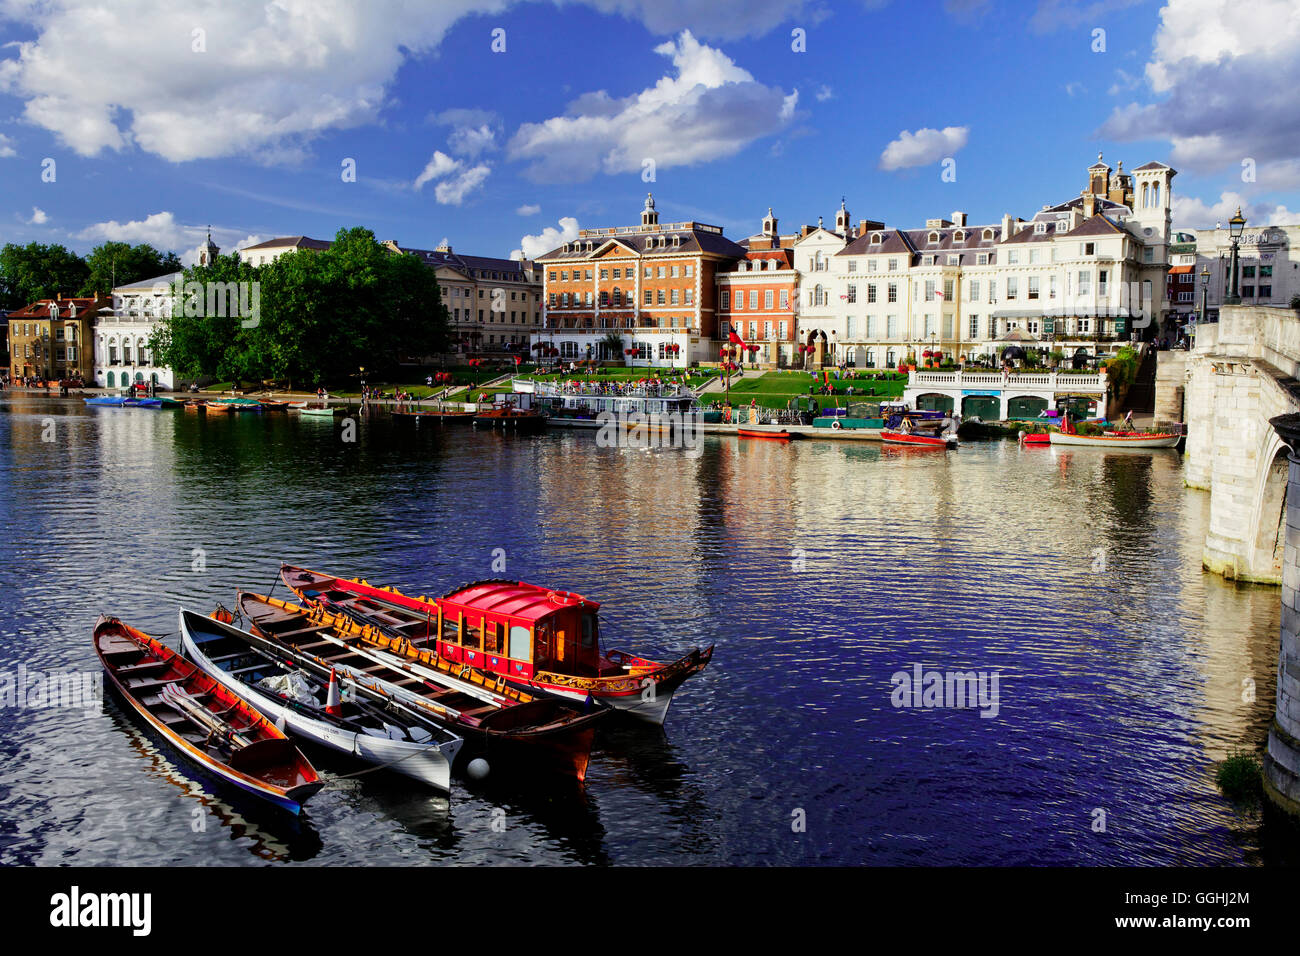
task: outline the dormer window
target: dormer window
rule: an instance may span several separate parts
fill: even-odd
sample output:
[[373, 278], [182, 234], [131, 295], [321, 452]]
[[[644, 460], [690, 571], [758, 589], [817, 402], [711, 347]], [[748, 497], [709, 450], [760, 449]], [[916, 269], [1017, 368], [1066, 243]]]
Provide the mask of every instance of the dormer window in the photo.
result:
[[940, 241], [940, 233], [933, 231], [929, 233], [928, 242], [932, 244]]
[[681, 237], [677, 235], [673, 235], [673, 245], [675, 248], [680, 246]]
[[982, 240], [987, 241], [993, 240], [994, 236], [993, 230], [989, 228], [985, 228], [982, 233]]
[[652, 249], [654, 246], [654, 237], [647, 237], [645, 244], [645, 249]]
[[953, 238], [954, 242], [964, 242], [966, 239], [966, 234], [965, 230], [958, 230], [954, 233]]
[[1057, 221], [1055, 225], [1056, 231], [1059, 233], [1063, 233], [1067, 231], [1068, 227], [1068, 220], [1063, 219]]
[[881, 243], [883, 237], [881, 233], [873, 233], [871, 237], [871, 244], [875, 245]]

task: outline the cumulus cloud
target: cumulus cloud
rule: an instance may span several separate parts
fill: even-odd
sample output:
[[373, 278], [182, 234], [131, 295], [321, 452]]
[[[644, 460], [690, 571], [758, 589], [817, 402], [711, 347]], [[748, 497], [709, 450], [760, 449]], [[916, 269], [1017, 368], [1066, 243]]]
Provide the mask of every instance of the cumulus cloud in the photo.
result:
[[423, 170], [414, 182], [414, 188], [419, 190], [428, 182], [445, 176], [460, 168], [461, 164], [456, 160], [440, 151], [435, 151]]
[[461, 205], [466, 197], [481, 185], [492, 171], [489, 163], [470, 166], [439, 151], [435, 151], [429, 161], [414, 182], [414, 189], [419, 190], [430, 181], [439, 180], [434, 191], [436, 202], [446, 205]]
[[1248, 222], [1248, 228], [1268, 226], [1300, 225], [1300, 212], [1292, 212], [1287, 206], [1267, 201], [1253, 201], [1237, 191], [1223, 191], [1215, 202], [1206, 203], [1199, 198], [1175, 195], [1171, 215], [1175, 228], [1189, 229], [1210, 228], [1217, 224], [1226, 227], [1228, 220], [1233, 217], [1239, 207]]
[[9, 158], [17, 155], [16, 151], [13, 147], [13, 140], [4, 134], [0, 134], [0, 158]]
[[[242, 0], [197, 4], [173, 0], [6, 2], [0, 7], [29, 39], [10, 45], [11, 53], [0, 59], [0, 91], [22, 99], [24, 119], [53, 133], [66, 147], [84, 156], [136, 147], [174, 162], [242, 155], [269, 162], [300, 160], [314, 139], [329, 131], [374, 123], [389, 103], [389, 88], [407, 60], [435, 50], [453, 25], [465, 17], [501, 14], [522, 0], [440, 0], [436, 3], [378, 0], [359, 5], [353, 0]], [[698, 35], [726, 39], [761, 36], [791, 19], [811, 28], [827, 15], [821, 0], [714, 0], [706, 6], [684, 0], [579, 0], [599, 11], [638, 20], [656, 35], [671, 35], [689, 25]], [[129, 69], [86, 70], [85, 54], [90, 49], [101, 63], [131, 64]], [[480, 129], [463, 137], [464, 149], [484, 148]]]
[[32, 206], [32, 216], [26, 221], [30, 225], [41, 225], [48, 222], [48, 216], [40, 207]]
[[541, 207], [537, 204], [523, 204], [516, 209], [516, 213], [521, 216], [530, 216], [535, 215], [540, 212]]
[[432, 114], [429, 118], [432, 123], [452, 127], [447, 139], [449, 151], [472, 160], [484, 152], [494, 151], [498, 148], [497, 139], [502, 131], [502, 120], [495, 112], [478, 109], [455, 108]]
[[931, 164], [952, 155], [967, 144], [969, 127], [949, 127], [942, 129], [923, 128], [913, 132], [902, 130], [896, 140], [890, 142], [882, 152], [880, 159], [880, 169], [893, 170]]
[[558, 220], [559, 227], [546, 227], [541, 233], [534, 235], [526, 235], [521, 238], [521, 248], [513, 251], [512, 258], [524, 258], [533, 259], [577, 238], [580, 227], [575, 217], [564, 217]]
[[755, 140], [784, 128], [794, 114], [798, 96], [762, 84], [719, 50], [698, 42], [690, 31], [683, 31], [676, 39], [657, 46], [654, 51], [671, 59], [675, 70], [641, 93], [614, 99], [604, 90], [587, 93], [570, 103], [565, 115], [522, 125], [509, 142], [508, 157], [531, 162], [524, 174], [539, 182], [583, 182], [599, 172], [611, 174], [643, 170], [645, 160], [653, 160], [656, 169], [696, 164], [734, 155]]
[[1255, 0], [1247, 17], [1233, 0], [1170, 0], [1162, 10], [1145, 75], [1151, 102], [1132, 102], [1116, 108], [1098, 133], [1101, 137], [1124, 141], [1163, 139], [1171, 143], [1169, 162], [1178, 167], [1207, 172], [1238, 166], [1246, 159], [1255, 160], [1257, 181], [1262, 187], [1287, 188], [1300, 185], [1300, 112], [1295, 105], [1293, 92], [1300, 84], [1300, 23], [1293, 0]]
[[[186, 225], [179, 222], [171, 211], [162, 211], [149, 215], [145, 219], [122, 222], [114, 220], [92, 224], [75, 234], [75, 238], [90, 242], [118, 241], [134, 244], [147, 243], [162, 251], [177, 251], [182, 262], [188, 266], [197, 262], [198, 249], [205, 243], [209, 227], [205, 225]], [[222, 227], [211, 227], [213, 241], [226, 253], [252, 245], [271, 237], [244, 234], [241, 230]]]
[[824, 102], [834, 98], [834, 93], [832, 89], [829, 85], [822, 85], [816, 92], [815, 97], [818, 102]]

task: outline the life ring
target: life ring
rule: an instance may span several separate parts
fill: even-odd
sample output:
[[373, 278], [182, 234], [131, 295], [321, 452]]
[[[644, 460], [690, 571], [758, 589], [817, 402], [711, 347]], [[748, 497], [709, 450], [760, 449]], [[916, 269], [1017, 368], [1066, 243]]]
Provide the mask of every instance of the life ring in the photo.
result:
[[834, 430], [838, 430], [842, 428], [841, 422], [838, 419], [832, 422], [831, 427]]

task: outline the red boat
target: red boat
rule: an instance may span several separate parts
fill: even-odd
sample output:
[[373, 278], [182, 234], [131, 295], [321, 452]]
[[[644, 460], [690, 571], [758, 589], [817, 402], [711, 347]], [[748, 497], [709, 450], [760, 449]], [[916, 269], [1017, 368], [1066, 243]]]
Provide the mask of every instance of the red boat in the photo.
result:
[[1022, 433], [1020, 437], [1021, 444], [1029, 446], [1050, 446], [1051, 442], [1051, 437], [1049, 432], [1042, 432], [1040, 433]]
[[218, 779], [294, 813], [324, 785], [310, 763], [282, 733], [249, 704], [193, 664], [153, 638], [111, 617], [100, 617], [94, 632], [95, 650], [111, 682], [130, 705], [177, 752]]
[[880, 434], [883, 442], [890, 444], [906, 445], [918, 447], [927, 447], [948, 448], [957, 446], [957, 440], [955, 436], [947, 437], [928, 433], [916, 432], [905, 432], [883, 429]]
[[739, 437], [748, 438], [788, 441], [792, 438], [790, 433], [784, 429], [777, 431], [773, 431], [754, 429], [748, 429], [740, 428], [737, 433]]
[[447, 661], [476, 668], [520, 686], [576, 701], [592, 700], [656, 724], [663, 724], [674, 693], [687, 679], [703, 670], [710, 661], [714, 648], [696, 649], [675, 661], [663, 663], [600, 647], [597, 613], [600, 604], [577, 595], [515, 581], [492, 580], [463, 585], [439, 599], [413, 598], [391, 588], [372, 586], [360, 579], [347, 580], [284, 564], [280, 577], [302, 600], [355, 615], [375, 625], [400, 633], [415, 649], [426, 649]]

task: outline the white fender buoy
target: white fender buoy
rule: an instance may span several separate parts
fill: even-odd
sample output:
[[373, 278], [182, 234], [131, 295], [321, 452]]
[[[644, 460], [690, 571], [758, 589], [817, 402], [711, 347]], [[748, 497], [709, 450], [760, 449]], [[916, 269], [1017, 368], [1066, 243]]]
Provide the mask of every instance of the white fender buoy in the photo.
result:
[[488, 776], [490, 769], [488, 762], [482, 758], [476, 758], [471, 760], [466, 769], [467, 776], [471, 779], [478, 781], [485, 779]]

